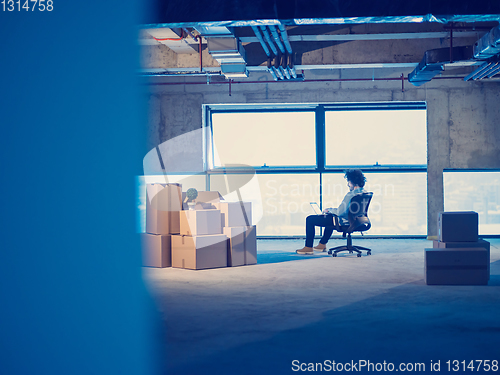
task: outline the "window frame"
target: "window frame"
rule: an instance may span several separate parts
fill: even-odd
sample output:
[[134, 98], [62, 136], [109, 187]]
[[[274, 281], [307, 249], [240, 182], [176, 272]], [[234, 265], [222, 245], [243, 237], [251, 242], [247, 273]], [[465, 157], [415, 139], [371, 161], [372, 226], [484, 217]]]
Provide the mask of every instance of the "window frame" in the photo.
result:
[[[303, 110], [304, 111], [315, 111], [316, 167], [306, 168], [298, 166], [276, 167], [271, 166], [265, 167], [252, 167], [255, 174], [313, 174], [318, 173], [320, 182], [319, 208], [323, 209], [323, 173], [341, 173], [350, 168], [359, 168], [368, 173], [398, 173], [427, 172], [427, 164], [419, 165], [348, 165], [326, 166], [326, 132], [325, 113], [329, 110], [409, 110], [413, 109], [420, 110], [427, 110], [427, 104], [423, 101], [416, 102], [364, 102], [288, 104], [204, 104], [202, 113], [205, 138], [204, 147], [204, 163], [207, 180], [207, 190], [210, 190], [210, 179], [212, 175], [221, 174], [240, 174], [248, 171], [248, 167], [244, 169], [235, 167], [224, 167], [210, 168], [210, 157], [214, 158], [212, 143], [213, 139], [211, 117], [211, 113], [226, 112], [278, 112]], [[418, 235], [396, 235], [399, 238], [426, 238], [428, 235]], [[366, 237], [384, 238], [389, 237], [394, 237], [395, 235], [368, 235]], [[258, 238], [283, 238], [283, 236], [258, 236]], [[298, 236], [290, 236], [295, 239]]]
[[358, 168], [369, 171], [391, 172], [395, 171], [404, 172], [417, 172], [427, 171], [427, 164], [409, 165], [410, 164], [386, 165], [340, 165], [330, 166], [326, 165], [326, 111], [335, 111], [388, 110], [427, 110], [427, 102], [419, 101], [412, 102], [400, 101], [393, 102], [357, 102], [286, 104], [203, 104], [203, 125], [205, 137], [203, 155], [204, 159], [203, 163], [204, 169], [208, 174], [217, 173], [238, 172], [238, 167], [214, 167], [214, 156], [213, 137], [212, 114], [217, 113], [244, 113], [267, 112], [271, 113], [286, 112], [315, 112], [315, 126], [316, 158], [316, 166], [309, 167], [299, 166], [252, 166], [257, 173], [308, 173], [341, 172], [350, 168]]

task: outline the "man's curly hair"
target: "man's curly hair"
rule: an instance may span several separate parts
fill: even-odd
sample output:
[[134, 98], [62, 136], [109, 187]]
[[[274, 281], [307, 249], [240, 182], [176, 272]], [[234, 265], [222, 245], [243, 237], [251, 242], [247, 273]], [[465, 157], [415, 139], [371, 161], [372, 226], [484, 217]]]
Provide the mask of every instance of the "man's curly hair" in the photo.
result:
[[365, 185], [366, 179], [361, 170], [357, 169], [350, 169], [345, 171], [345, 175], [344, 178], [351, 182], [355, 185], [362, 187]]

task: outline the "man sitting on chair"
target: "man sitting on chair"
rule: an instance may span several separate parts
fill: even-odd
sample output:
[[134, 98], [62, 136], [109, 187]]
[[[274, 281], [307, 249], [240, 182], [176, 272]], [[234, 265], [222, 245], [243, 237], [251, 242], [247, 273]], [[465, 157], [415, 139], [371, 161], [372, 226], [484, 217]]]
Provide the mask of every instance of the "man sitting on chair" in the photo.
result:
[[340, 223], [347, 221], [350, 202], [353, 196], [360, 194], [365, 193], [364, 187], [366, 180], [361, 170], [357, 169], [350, 169], [345, 172], [344, 178], [346, 178], [348, 182], [349, 191], [338, 208], [325, 208], [322, 215], [311, 215], [306, 218], [306, 236], [305, 247], [296, 251], [297, 254], [313, 254], [314, 252], [312, 247], [315, 234], [315, 226], [320, 226], [325, 228], [324, 233], [318, 245], [314, 249], [318, 251], [324, 251], [326, 244], [330, 238], [335, 228], [335, 225], [333, 220], [334, 216], [332, 215], [338, 215]]

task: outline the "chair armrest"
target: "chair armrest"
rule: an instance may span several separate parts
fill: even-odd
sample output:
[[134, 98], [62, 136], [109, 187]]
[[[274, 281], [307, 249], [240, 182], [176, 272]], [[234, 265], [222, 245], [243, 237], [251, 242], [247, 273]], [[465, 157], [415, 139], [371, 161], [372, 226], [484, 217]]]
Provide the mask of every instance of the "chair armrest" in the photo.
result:
[[333, 216], [333, 222], [336, 230], [339, 232], [341, 231], [341, 228], [338, 215], [334, 214], [329, 214]]

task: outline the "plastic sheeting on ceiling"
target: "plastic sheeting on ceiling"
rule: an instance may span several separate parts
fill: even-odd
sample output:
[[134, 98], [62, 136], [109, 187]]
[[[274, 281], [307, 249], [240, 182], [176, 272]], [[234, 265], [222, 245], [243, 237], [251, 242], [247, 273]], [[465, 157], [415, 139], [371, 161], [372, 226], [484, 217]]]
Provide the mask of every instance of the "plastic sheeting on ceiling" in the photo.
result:
[[284, 23], [290, 25], [356, 23], [434, 22], [446, 23], [451, 22], [465, 22], [496, 21], [500, 20], [500, 1], [482, 0], [463, 2], [446, 0], [432, 1], [423, 1], [407, 0], [403, 1], [387, 0], [256, 0], [249, 1], [235, 0], [200, 0], [194, 3], [163, 0], [153, 0], [152, 7], [144, 23], [149, 24], [167, 24], [171, 27], [202, 24], [206, 25], [243, 26], [262, 25]]

